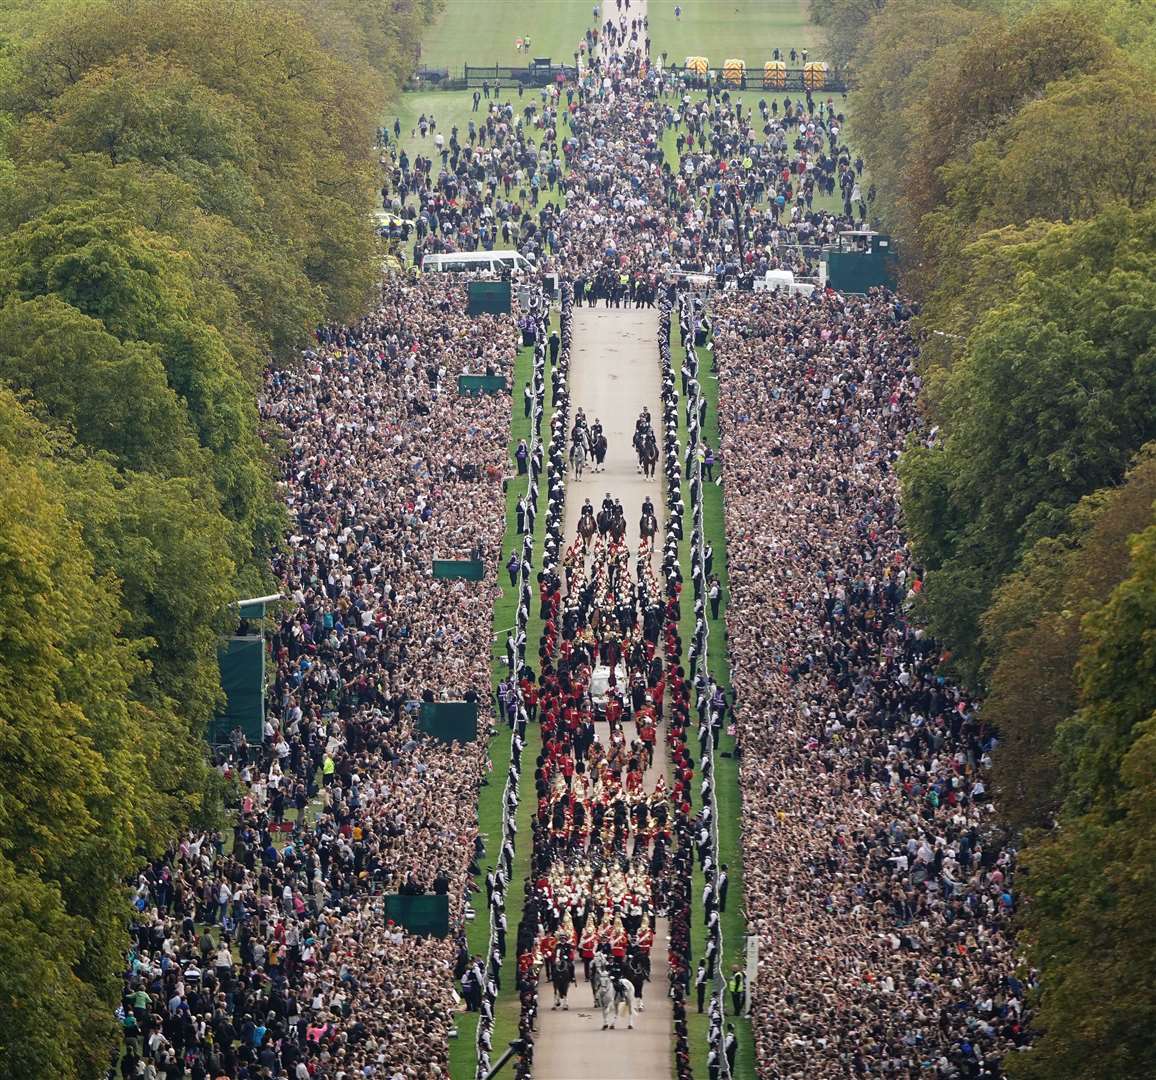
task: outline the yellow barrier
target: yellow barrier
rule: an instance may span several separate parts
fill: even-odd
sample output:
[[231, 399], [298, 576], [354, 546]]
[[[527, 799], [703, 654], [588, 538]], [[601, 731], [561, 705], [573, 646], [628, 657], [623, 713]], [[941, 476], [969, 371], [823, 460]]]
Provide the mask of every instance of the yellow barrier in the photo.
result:
[[698, 77], [705, 77], [709, 70], [709, 63], [707, 58], [699, 56], [687, 56], [685, 64], [686, 69]]
[[745, 75], [746, 67], [745, 62], [740, 59], [732, 58], [725, 61], [723, 67], [723, 81], [732, 86], [740, 86]]
[[763, 83], [763, 88], [780, 90], [786, 88], [786, 63], [782, 61], [769, 61], [764, 64]]
[[803, 68], [803, 79], [804, 87], [808, 90], [820, 90], [824, 88], [826, 82], [827, 66], [825, 62], [807, 62]]

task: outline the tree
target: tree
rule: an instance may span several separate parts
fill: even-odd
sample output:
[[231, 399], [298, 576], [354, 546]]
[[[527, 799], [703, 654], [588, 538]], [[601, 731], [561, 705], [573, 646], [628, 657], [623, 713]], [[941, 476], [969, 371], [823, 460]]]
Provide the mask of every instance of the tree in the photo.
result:
[[1029, 255], [1020, 250], [1012, 257], [1032, 266], [1020, 272], [1010, 296], [982, 319], [956, 364], [939, 386], [935, 409], [943, 427], [939, 446], [907, 456], [900, 464], [905, 510], [917, 554], [930, 568], [921, 600], [935, 633], [950, 644], [966, 679], [978, 680], [985, 650], [978, 620], [996, 586], [1037, 539], [1063, 532], [1071, 507], [1083, 496], [1122, 479], [1131, 455], [1156, 435], [1156, 280], [1150, 270], [1156, 260], [1148, 242], [1156, 220], [1156, 209], [1135, 215], [1121, 209], [1084, 226], [1054, 227]]
[[[81, 1063], [87, 1064], [85, 1075], [95, 1075], [100, 1064], [94, 1051], [111, 1035], [106, 1017], [98, 1019], [105, 1003], [74, 972], [82, 951], [85, 931], [84, 919], [67, 915], [57, 888], [32, 873], [18, 871], [0, 849], [0, 914], [5, 930], [0, 939], [0, 1049], [6, 1076], [36, 1078], [82, 1076]], [[39, 1018], [51, 1018], [51, 1025], [39, 1022]], [[94, 1034], [107, 1037], [89, 1042]]]
[[[23, 127], [16, 143], [20, 164], [87, 150], [108, 154], [116, 162], [141, 161], [170, 171], [193, 184], [203, 207], [261, 235], [290, 268], [300, 268], [322, 290], [328, 318], [352, 318], [363, 310], [377, 274], [376, 241], [366, 222], [374, 191], [372, 148], [374, 123], [383, 93], [382, 82], [367, 64], [342, 61], [319, 45], [308, 26], [285, 5], [249, 0], [141, 0], [133, 5], [97, 0], [89, 5], [46, 17], [19, 55], [18, 70], [0, 97]], [[347, 241], [341, 259], [333, 254], [334, 236]]]
[[187, 310], [193, 297], [187, 292], [177, 299], [175, 292], [185, 284], [184, 275], [175, 274], [175, 249], [158, 236], [134, 225], [126, 216], [107, 213], [94, 204], [80, 203], [57, 207], [6, 236], [0, 244], [0, 289], [5, 297], [27, 300], [50, 294], [102, 324], [106, 330], [122, 340], [149, 339], [157, 334], [163, 311], [175, 304]]
[[1146, 73], [1125, 62], [1049, 85], [1042, 97], [1027, 103], [997, 139], [1001, 155], [996, 185], [988, 194], [978, 216], [982, 228], [1036, 218], [1068, 222], [1091, 217], [1116, 204], [1139, 211], [1156, 197], [1156, 94]]
[[947, 191], [943, 168], [954, 161], [963, 161], [976, 143], [998, 131], [1028, 102], [1054, 81], [1125, 61], [1113, 44], [1098, 32], [1091, 19], [1070, 10], [1031, 14], [1005, 27], [997, 23], [974, 34], [952, 50], [949, 60], [932, 77], [923, 100], [918, 144], [912, 150], [905, 188], [899, 207], [914, 240], [920, 219], [945, 201]]
[[1111, 68], [1056, 81], [992, 134], [974, 145], [968, 153], [939, 169], [945, 189], [943, 204], [923, 214], [918, 227], [922, 250], [941, 253], [930, 278], [935, 287], [928, 290], [928, 300], [952, 295], [958, 280], [952, 270], [962, 261], [954, 254], [979, 233], [1037, 219], [1069, 222], [1091, 218], [1117, 204], [1140, 211], [1156, 197], [1156, 98], [1146, 74], [1122, 60]]
[[107, 451], [124, 468], [170, 476], [200, 477], [212, 466], [210, 457], [200, 449], [183, 400], [170, 388], [158, 347], [140, 342], [121, 342], [106, 331], [102, 324], [53, 296], [40, 296], [28, 301], [13, 300], [0, 309], [0, 379], [31, 393], [46, 416], [71, 428], [80, 442], [94, 450]]
[[0, 12], [0, 564], [0, 754], [7, 768], [0, 803], [0, 1073], [27, 1080], [85, 1080], [106, 1072], [127, 941], [129, 877], [191, 824], [219, 824], [220, 781], [204, 754], [203, 729], [221, 695], [215, 653], [239, 587], [267, 592], [268, 549], [284, 525], [255, 405], [269, 353], [291, 357], [319, 320], [359, 317], [379, 275], [378, 246], [368, 219], [374, 193], [373, 128], [386, 90], [405, 79], [429, 0], [14, 0]]
[[1141, 70], [1149, 70], [1156, 62], [1156, 8], [1142, 0], [997, 0], [1009, 18], [1016, 17], [1031, 11], [1049, 11], [1059, 8], [1069, 8], [1088, 14], [1094, 18], [1100, 31], [1121, 47]]
[[107, 210], [98, 203], [65, 203], [24, 224], [0, 242], [0, 294], [17, 300], [51, 296], [77, 310], [123, 342], [140, 341], [155, 347], [171, 391], [183, 399], [200, 444], [211, 452], [209, 463], [225, 514], [238, 525], [230, 542], [238, 566], [267, 551], [281, 519], [274, 507], [267, 456], [258, 434], [248, 346], [243, 342], [232, 352], [221, 328], [231, 328], [237, 319], [233, 295], [194, 276], [192, 261], [169, 240]]
[[59, 466], [70, 517], [80, 525], [98, 572], [119, 580], [126, 612], [125, 631], [146, 646], [143, 655], [149, 660], [148, 680], [137, 680], [138, 697], [155, 708], [178, 707], [190, 734], [200, 738], [221, 698], [216, 648], [229, 626], [228, 604], [234, 599], [235, 566], [228, 552], [232, 527], [190, 479], [165, 479], [140, 473], [119, 472], [105, 463], [82, 457]]
[[1107, 603], [1089, 613], [1083, 624], [1084, 644], [1079, 671], [1081, 709], [1062, 731], [1061, 752], [1072, 794], [1064, 827], [1034, 846], [1025, 857], [1031, 898], [1026, 910], [1026, 932], [1032, 959], [1042, 967], [1043, 984], [1036, 1024], [1043, 1031], [1030, 1052], [1008, 1060], [1009, 1073], [1020, 1080], [1082, 1078], [1093, 1060], [1098, 1075], [1140, 1080], [1156, 1071], [1156, 1050], [1150, 1036], [1156, 1013], [1156, 525], [1132, 539], [1130, 576], [1116, 587]]
[[856, 59], [864, 35], [872, 19], [884, 11], [888, 0], [810, 0], [810, 19], [823, 28], [830, 60], [841, 67], [850, 66]]
[[897, 211], [914, 149], [925, 135], [921, 128], [923, 98], [934, 76], [946, 64], [951, 63], [954, 50], [963, 39], [991, 25], [991, 16], [945, 0], [930, 5], [924, 0], [893, 0], [867, 25], [858, 54], [855, 102], [849, 125], [850, 139], [871, 165], [871, 181], [878, 190], [874, 210], [893, 230], [900, 227]]
[[[0, 954], [0, 1013], [4, 1018], [4, 1062], [18, 1074], [33, 1077], [96, 1075], [109, 1029], [116, 968], [108, 963], [126, 943], [124, 877], [133, 866], [143, 809], [139, 794], [149, 772], [135, 751], [129, 686], [144, 668], [135, 642], [120, 635], [122, 619], [114, 580], [98, 575], [78, 529], [37, 467], [54, 449], [49, 439], [7, 392], [0, 391], [0, 430], [8, 441], [0, 447], [0, 605], [0, 755], [7, 764], [0, 808], [0, 904], [11, 918]], [[46, 933], [54, 938], [42, 951], [33, 951]]]
[[1061, 537], [1039, 540], [1027, 554], [1019, 568], [1005, 579], [981, 621], [989, 659], [990, 691], [984, 701], [984, 716], [1000, 733], [1000, 747], [993, 769], [1002, 816], [1017, 828], [1049, 825], [1064, 798], [1055, 743], [1057, 727], [1075, 713], [1078, 704], [1076, 670], [1082, 642], [1081, 625], [1084, 615], [1104, 602], [1130, 571], [1129, 539], [1152, 524], [1156, 499], [1156, 446], [1145, 446], [1121, 486], [1100, 490], [1083, 499], [1072, 512], [1069, 527]]
[[[987, 176], [993, 167], [990, 140], [1054, 82], [1087, 73], [1108, 72], [1128, 62], [1088, 14], [1066, 8], [1005, 18], [1006, 5], [938, 1], [932, 5], [895, 0], [866, 26], [858, 68], [862, 109], [857, 104], [851, 125], [854, 138], [868, 154], [880, 198], [879, 212], [899, 239], [911, 287], [925, 288], [968, 240], [967, 221], [974, 222], [977, 206], [965, 181]], [[950, 202], [950, 180], [959, 188]], [[956, 222], [951, 210], [955, 208], [965, 221]]]
[[196, 186], [159, 166], [136, 160], [113, 166], [105, 156], [90, 152], [33, 162], [23, 166], [19, 175], [6, 178], [0, 173], [0, 228], [9, 233], [54, 209], [71, 204], [88, 204], [92, 213], [122, 215], [149, 232], [166, 237], [197, 267], [199, 275], [217, 291], [228, 289], [233, 295], [236, 309], [224, 330], [230, 337], [231, 349], [255, 389], [266, 355], [287, 358], [307, 343], [309, 330], [325, 317], [324, 291], [305, 277], [304, 269], [293, 265], [291, 257], [252, 227], [202, 209]]

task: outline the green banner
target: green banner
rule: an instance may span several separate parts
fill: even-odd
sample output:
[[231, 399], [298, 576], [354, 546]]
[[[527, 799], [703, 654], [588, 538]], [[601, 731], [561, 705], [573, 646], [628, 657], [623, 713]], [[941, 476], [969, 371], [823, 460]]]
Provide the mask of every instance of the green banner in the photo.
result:
[[478, 706], [476, 702], [453, 701], [449, 702], [423, 702], [418, 724], [420, 730], [443, 742], [472, 742], [477, 738], [478, 714]]
[[485, 570], [484, 564], [480, 561], [474, 560], [461, 560], [433, 559], [433, 575], [435, 579], [462, 579], [474, 581], [479, 581], [484, 578]]
[[448, 895], [419, 895], [385, 894], [384, 917], [414, 934], [430, 935], [445, 939], [449, 932]]
[[493, 375], [474, 375], [464, 374], [458, 376], [458, 389], [460, 394], [470, 396], [505, 392], [507, 388], [505, 376]]

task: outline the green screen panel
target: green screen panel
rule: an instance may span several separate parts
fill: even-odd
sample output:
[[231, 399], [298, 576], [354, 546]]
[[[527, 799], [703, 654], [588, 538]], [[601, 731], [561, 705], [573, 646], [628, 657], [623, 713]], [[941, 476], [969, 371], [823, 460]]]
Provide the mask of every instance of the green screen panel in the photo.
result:
[[474, 741], [477, 737], [477, 725], [478, 707], [476, 702], [423, 702], [418, 725], [419, 729], [433, 737], [445, 742], [457, 741], [463, 743]]
[[415, 896], [396, 894], [385, 894], [385, 917], [414, 934], [431, 935], [443, 938], [449, 934], [449, 918], [448, 895], [423, 895]]
[[261, 743], [263, 737], [264, 641], [262, 636], [237, 636], [229, 639], [226, 645], [218, 651], [221, 684], [226, 696], [225, 710], [216, 716], [210, 725], [209, 738], [212, 743], [227, 742], [234, 728], [240, 727], [251, 744]]
[[461, 560], [433, 559], [433, 575], [435, 579], [462, 579], [474, 581], [482, 581], [485, 573], [484, 563], [477, 560]]
[[828, 285], [839, 292], [852, 293], [866, 293], [870, 288], [883, 287], [892, 290], [897, 289], [898, 277], [897, 257], [889, 249], [870, 253], [830, 251], [827, 256]]
[[509, 281], [482, 282], [469, 282], [467, 314], [472, 317], [483, 313], [496, 314], [510, 313], [512, 309], [512, 291]]
[[507, 388], [505, 376], [475, 375], [464, 374], [458, 376], [458, 389], [460, 394], [473, 396], [484, 393], [488, 394], [505, 392]]

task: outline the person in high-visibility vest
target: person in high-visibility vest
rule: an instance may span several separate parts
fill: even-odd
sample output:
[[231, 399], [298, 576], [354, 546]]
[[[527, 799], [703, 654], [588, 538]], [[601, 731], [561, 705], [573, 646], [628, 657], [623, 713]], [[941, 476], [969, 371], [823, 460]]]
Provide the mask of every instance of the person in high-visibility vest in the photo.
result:
[[746, 982], [745, 972], [736, 965], [728, 982], [728, 988], [732, 996], [734, 1015], [742, 1015], [745, 996]]

